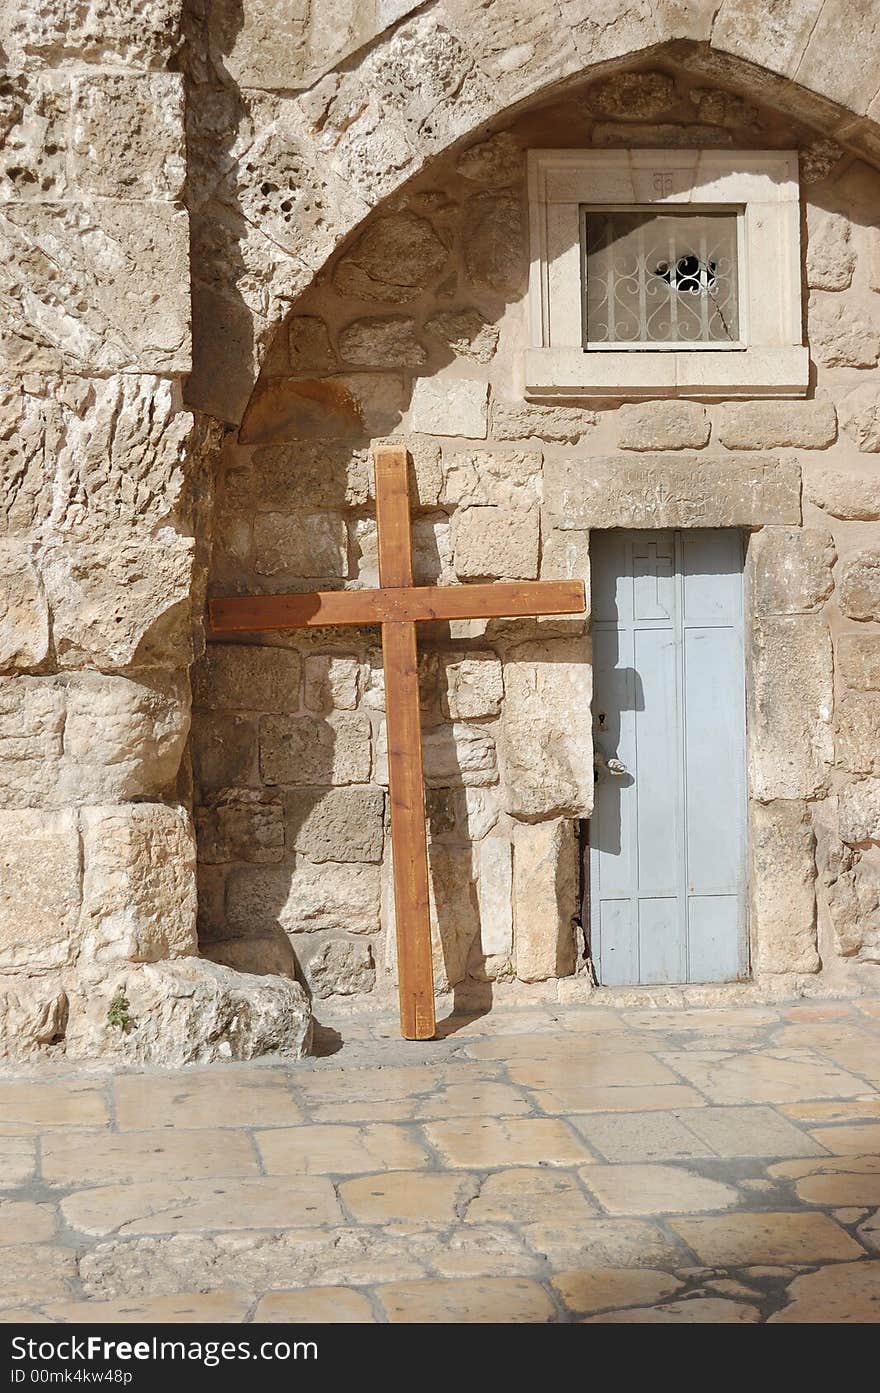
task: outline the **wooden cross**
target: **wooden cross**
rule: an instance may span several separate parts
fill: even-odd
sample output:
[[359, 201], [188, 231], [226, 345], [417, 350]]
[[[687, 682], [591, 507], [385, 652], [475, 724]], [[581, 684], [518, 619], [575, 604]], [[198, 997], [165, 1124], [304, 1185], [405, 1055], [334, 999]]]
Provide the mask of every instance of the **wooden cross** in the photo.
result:
[[426, 823], [420, 728], [416, 624], [423, 621], [581, 613], [585, 606], [584, 583], [577, 581], [490, 583], [450, 586], [414, 586], [407, 458], [404, 447], [382, 446], [374, 450], [380, 588], [310, 593], [216, 598], [210, 602], [210, 624], [214, 633], [252, 632], [335, 625], [381, 624], [384, 666], [401, 1033], [406, 1039], [431, 1039], [435, 1031]]

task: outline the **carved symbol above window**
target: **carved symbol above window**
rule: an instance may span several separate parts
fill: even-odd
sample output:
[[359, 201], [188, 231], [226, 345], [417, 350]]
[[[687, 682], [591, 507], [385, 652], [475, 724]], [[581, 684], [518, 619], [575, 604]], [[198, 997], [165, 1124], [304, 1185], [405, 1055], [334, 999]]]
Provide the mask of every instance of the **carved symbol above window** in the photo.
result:
[[629, 208], [583, 209], [582, 225], [585, 343], [586, 348], [740, 347], [739, 336], [737, 211], [658, 211], [652, 208]]

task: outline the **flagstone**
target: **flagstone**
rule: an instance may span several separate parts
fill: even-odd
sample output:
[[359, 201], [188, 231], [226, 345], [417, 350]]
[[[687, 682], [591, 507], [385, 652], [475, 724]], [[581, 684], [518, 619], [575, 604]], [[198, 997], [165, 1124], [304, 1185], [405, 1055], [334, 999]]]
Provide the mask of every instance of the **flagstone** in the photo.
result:
[[633, 1308], [609, 1312], [587, 1318], [584, 1323], [752, 1323], [760, 1321], [760, 1310], [755, 1306], [718, 1297], [696, 1297], [690, 1299], [651, 1307]]
[[629, 1216], [721, 1210], [736, 1205], [740, 1198], [737, 1189], [724, 1183], [705, 1178], [679, 1167], [643, 1164], [620, 1165], [580, 1167], [579, 1176], [607, 1212]]
[[259, 1167], [250, 1138], [245, 1132], [228, 1129], [212, 1131], [206, 1128], [198, 1131], [159, 1129], [140, 1132], [109, 1133], [96, 1145], [94, 1134], [78, 1133], [45, 1137], [42, 1144], [41, 1166], [43, 1178], [48, 1184], [66, 1186], [128, 1181], [140, 1182], [158, 1179], [194, 1179], [199, 1177], [254, 1176], [259, 1175]]
[[830, 1206], [867, 1206], [880, 1205], [880, 1156], [874, 1155], [853, 1156], [829, 1157], [816, 1160], [809, 1169], [805, 1163], [797, 1170], [780, 1165], [770, 1168], [770, 1174], [793, 1179], [795, 1193], [802, 1202]]
[[484, 1180], [477, 1197], [470, 1202], [465, 1216], [468, 1222], [497, 1221], [515, 1223], [531, 1222], [537, 1214], [546, 1223], [573, 1221], [599, 1214], [598, 1208], [585, 1194], [570, 1174], [554, 1170], [534, 1168], [517, 1168], [493, 1173]]
[[413, 1116], [418, 1119], [438, 1119], [460, 1116], [519, 1116], [531, 1114], [534, 1110], [522, 1090], [503, 1083], [476, 1082], [472, 1084], [453, 1084], [440, 1088], [414, 1106]]
[[421, 1257], [435, 1274], [447, 1277], [533, 1275], [543, 1273], [543, 1263], [526, 1246], [519, 1232], [504, 1224], [477, 1224], [459, 1223], [441, 1231], [425, 1231], [410, 1234], [408, 1240], [414, 1254]]
[[20, 1186], [33, 1178], [36, 1167], [35, 1140], [31, 1137], [20, 1135], [6, 1136], [0, 1135], [0, 1190]]
[[537, 1282], [525, 1278], [470, 1279], [390, 1284], [377, 1289], [377, 1297], [391, 1323], [545, 1323], [556, 1319], [555, 1307], [547, 1293]]
[[0, 1246], [5, 1247], [10, 1244], [41, 1243], [52, 1238], [56, 1232], [57, 1222], [55, 1210], [51, 1205], [33, 1203], [28, 1201], [0, 1200]]
[[219, 1122], [228, 1127], [245, 1127], [253, 1125], [284, 1125], [302, 1121], [302, 1115], [283, 1076], [265, 1069], [242, 1068], [230, 1063], [221, 1070], [194, 1069], [174, 1074], [130, 1074], [117, 1076], [115, 1083], [117, 1125], [122, 1130], [140, 1130], [152, 1128], [216, 1128]]
[[818, 1213], [761, 1212], [679, 1218], [670, 1221], [670, 1226], [696, 1254], [699, 1260], [713, 1266], [734, 1266], [787, 1263], [804, 1264], [863, 1256], [863, 1250], [844, 1230], [826, 1215]]
[[102, 1128], [109, 1124], [109, 1116], [107, 1103], [102, 1091], [92, 1085], [75, 1080], [55, 1083], [27, 1081], [0, 1083], [0, 1132], [7, 1135], [26, 1134], [48, 1127]]
[[669, 1112], [599, 1114], [576, 1117], [572, 1123], [594, 1151], [609, 1162], [629, 1162], [710, 1157], [716, 1153], [675, 1113]]
[[787, 1290], [788, 1304], [769, 1318], [769, 1323], [880, 1323], [880, 1262], [867, 1260], [859, 1263], [839, 1263], [796, 1277]]
[[381, 1123], [359, 1126], [319, 1124], [262, 1131], [255, 1134], [258, 1146], [267, 1174], [340, 1174], [389, 1170], [408, 1170], [428, 1164], [430, 1158], [424, 1146], [402, 1127]]
[[244, 1321], [253, 1303], [253, 1295], [233, 1290], [217, 1290], [209, 1292], [180, 1293], [170, 1296], [132, 1297], [111, 1301], [73, 1301], [50, 1304], [44, 1308], [46, 1316], [53, 1321], [93, 1325], [187, 1323], [236, 1323]]
[[275, 1323], [292, 1325], [315, 1323], [373, 1323], [377, 1319], [369, 1298], [365, 1293], [341, 1286], [270, 1292], [259, 1301], [253, 1317], [255, 1323]]
[[576, 1314], [591, 1314], [607, 1309], [641, 1305], [664, 1300], [681, 1289], [683, 1283], [672, 1274], [648, 1268], [599, 1268], [590, 1270], [573, 1270], [557, 1273], [550, 1281], [569, 1310]]
[[864, 1155], [880, 1150], [880, 1122], [848, 1126], [842, 1125], [811, 1129], [811, 1137], [833, 1155], [848, 1153]]
[[705, 1094], [712, 1102], [723, 1104], [788, 1102], [814, 1098], [852, 1097], [866, 1091], [864, 1081], [807, 1051], [784, 1054], [776, 1050], [738, 1055], [708, 1052], [664, 1053], [662, 1059]]
[[821, 1154], [817, 1143], [767, 1106], [730, 1106], [706, 1108], [694, 1113], [688, 1124], [697, 1135], [710, 1145], [719, 1156], [736, 1157], [766, 1157], [806, 1156]]
[[830, 1101], [817, 1100], [788, 1104], [779, 1104], [778, 1110], [794, 1121], [806, 1123], [843, 1123], [860, 1120], [868, 1121], [880, 1118], [880, 1096], [873, 1094], [862, 1094], [859, 1098]]
[[557, 1087], [551, 1091], [535, 1093], [535, 1099], [541, 1109], [548, 1113], [576, 1113], [651, 1110], [664, 1111], [705, 1107], [705, 1099], [694, 1089], [685, 1085], [608, 1086], [603, 1084], [589, 1085], [571, 1084]]
[[279, 1229], [341, 1222], [342, 1214], [330, 1182], [320, 1177], [264, 1177], [235, 1180], [155, 1181], [140, 1184], [106, 1186], [74, 1192], [60, 1203], [67, 1224], [83, 1233], [101, 1235], [116, 1233], [122, 1235], [183, 1233], [209, 1230]]
[[516, 1165], [571, 1165], [591, 1158], [588, 1148], [563, 1121], [552, 1118], [482, 1118], [435, 1122], [424, 1125], [426, 1136], [448, 1165], [481, 1168]]
[[678, 1266], [683, 1258], [683, 1249], [677, 1240], [657, 1225], [643, 1220], [620, 1218], [599, 1218], [595, 1219], [550, 1222], [540, 1219], [524, 1227], [523, 1235], [534, 1251], [557, 1267], [597, 1268], [631, 1266]]
[[404, 1224], [418, 1226], [451, 1223], [456, 1220], [460, 1209], [475, 1193], [476, 1183], [470, 1175], [459, 1173], [393, 1172], [386, 1175], [362, 1176], [339, 1185], [339, 1197], [356, 1223], [375, 1224]]
[[566, 1057], [535, 1062], [516, 1061], [510, 1064], [508, 1071], [513, 1082], [531, 1088], [552, 1089], [575, 1082], [580, 1086], [598, 1085], [631, 1087], [635, 1086], [678, 1083], [676, 1075], [648, 1053], [621, 1053], [604, 1056], [600, 1050], [593, 1057], [574, 1059]]
[[0, 1307], [17, 1306], [28, 1303], [38, 1304], [46, 1300], [61, 1299], [70, 1295], [77, 1276], [76, 1255], [72, 1249], [43, 1243], [35, 1243], [4, 1247], [0, 1267]]

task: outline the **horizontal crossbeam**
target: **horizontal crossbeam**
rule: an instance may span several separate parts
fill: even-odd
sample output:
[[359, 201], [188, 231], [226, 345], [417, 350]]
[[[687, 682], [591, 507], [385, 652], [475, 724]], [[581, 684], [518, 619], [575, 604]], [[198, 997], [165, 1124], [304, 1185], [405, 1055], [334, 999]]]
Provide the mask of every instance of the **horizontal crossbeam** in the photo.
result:
[[214, 633], [255, 632], [300, 628], [410, 621], [452, 620], [584, 613], [586, 589], [580, 580], [537, 582], [501, 582], [447, 586], [403, 587], [255, 596], [218, 597], [209, 602], [210, 627]]

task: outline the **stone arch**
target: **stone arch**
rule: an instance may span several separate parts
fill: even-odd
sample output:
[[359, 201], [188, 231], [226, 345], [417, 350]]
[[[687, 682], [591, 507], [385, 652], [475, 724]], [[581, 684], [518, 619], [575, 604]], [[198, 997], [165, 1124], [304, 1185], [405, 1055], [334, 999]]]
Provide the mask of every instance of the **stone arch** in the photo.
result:
[[[277, 325], [288, 307], [371, 212], [442, 152], [573, 83], [635, 63], [666, 61], [753, 95], [872, 162], [880, 158], [876, 65], [880, 19], [868, 3], [855, 8], [844, 0], [818, 0], [762, 6], [751, 0], [725, 0], [718, 8], [696, 0], [631, 5], [608, 0], [600, 10], [568, 0], [540, 12], [526, 0], [503, 4], [472, 0], [413, 7], [399, 0], [389, 26], [356, 6], [329, 67], [319, 31], [291, 50], [286, 60], [267, 64], [264, 52], [274, 6], [212, 6], [206, 46], [210, 79], [190, 84], [190, 167], [195, 348], [188, 403], [234, 424], [239, 421]], [[833, 37], [845, 24], [849, 41], [843, 50]]]

